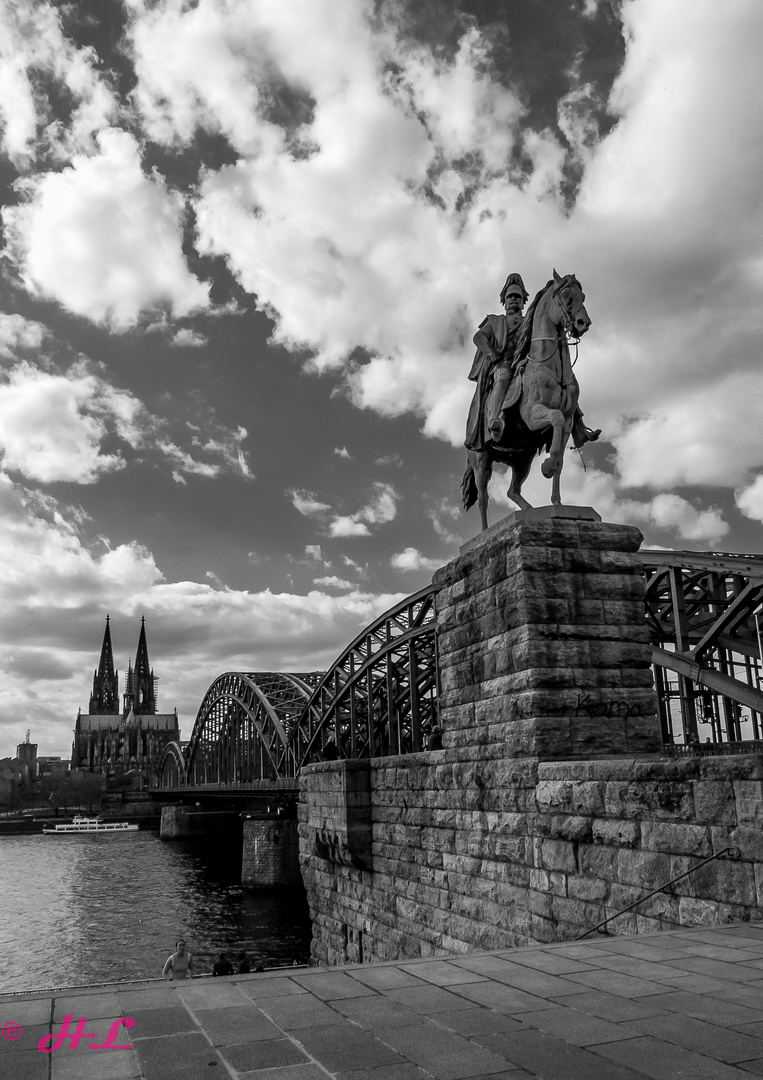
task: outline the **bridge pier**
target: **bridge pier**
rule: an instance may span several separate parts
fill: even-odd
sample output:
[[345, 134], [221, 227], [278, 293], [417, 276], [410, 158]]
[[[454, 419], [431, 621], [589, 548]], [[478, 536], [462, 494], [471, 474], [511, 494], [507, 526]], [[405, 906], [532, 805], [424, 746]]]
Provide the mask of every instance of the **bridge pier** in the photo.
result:
[[165, 840], [225, 834], [229, 836], [240, 829], [240, 813], [236, 811], [210, 811], [182, 805], [162, 806], [160, 829], [160, 839]]
[[274, 814], [247, 817], [243, 824], [241, 885], [271, 887], [301, 884], [299, 861], [299, 839], [296, 819]]

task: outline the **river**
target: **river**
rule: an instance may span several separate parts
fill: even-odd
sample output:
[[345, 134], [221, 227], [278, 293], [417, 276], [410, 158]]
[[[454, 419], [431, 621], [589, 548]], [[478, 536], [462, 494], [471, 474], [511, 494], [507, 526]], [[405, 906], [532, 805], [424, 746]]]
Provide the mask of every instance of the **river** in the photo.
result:
[[270, 967], [309, 962], [310, 926], [305, 894], [298, 888], [274, 891], [243, 889], [239, 886], [240, 845], [227, 849], [218, 844], [183, 841], [162, 842], [154, 831], [118, 835], [0, 836], [0, 992], [157, 977], [179, 937], [184, 936], [197, 973], [209, 972], [218, 953], [246, 951], [252, 961]]

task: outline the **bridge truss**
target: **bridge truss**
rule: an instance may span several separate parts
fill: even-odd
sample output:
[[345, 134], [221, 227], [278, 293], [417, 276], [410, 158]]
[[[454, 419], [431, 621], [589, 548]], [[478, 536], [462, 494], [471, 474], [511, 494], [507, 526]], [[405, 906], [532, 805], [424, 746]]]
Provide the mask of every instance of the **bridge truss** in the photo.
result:
[[[322, 760], [330, 739], [344, 758], [409, 753], [423, 748], [428, 728], [436, 722], [438, 674], [434, 613], [435, 589], [430, 586], [399, 603], [366, 628], [345, 650], [326, 673], [226, 672], [213, 682], [201, 703], [190, 741], [182, 754], [185, 765], [185, 784], [196, 787], [233, 783], [274, 782], [296, 777], [303, 763]], [[163, 756], [162, 787], [178, 787], [180, 747], [172, 743]]]
[[[200, 707], [191, 739], [184, 751], [172, 743], [165, 753], [161, 786], [277, 783], [296, 778], [303, 764], [323, 759], [330, 738], [347, 758], [405, 754], [424, 749], [427, 730], [437, 722], [438, 670], [434, 586], [428, 586], [389, 610], [359, 634], [325, 673], [226, 672], [212, 683]], [[714, 752], [759, 740], [763, 751], [763, 652], [756, 614], [763, 603], [763, 556], [661, 551], [643, 552], [646, 586], [645, 615], [650, 634], [664, 744], [675, 748], [711, 745]]]
[[646, 617], [652, 642], [654, 667], [664, 742], [669, 745], [695, 743], [717, 747], [761, 739], [763, 733], [762, 648], [759, 610], [763, 601], [763, 556], [713, 553], [643, 551], [646, 577]]

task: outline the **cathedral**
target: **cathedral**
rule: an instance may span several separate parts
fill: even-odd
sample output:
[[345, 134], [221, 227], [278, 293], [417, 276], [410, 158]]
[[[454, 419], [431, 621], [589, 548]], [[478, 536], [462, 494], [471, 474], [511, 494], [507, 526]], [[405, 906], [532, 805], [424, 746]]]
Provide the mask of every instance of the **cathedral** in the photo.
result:
[[123, 776], [132, 780], [132, 787], [143, 789], [157, 784], [160, 764], [166, 743], [180, 739], [177, 710], [172, 713], [157, 713], [156, 708], [158, 680], [150, 667], [144, 618], [142, 619], [135, 664], [129, 661], [121, 709], [117, 672], [114, 665], [109, 616], [107, 616], [99, 664], [94, 674], [93, 687], [87, 714], [78, 711], [72, 749], [72, 769], [99, 774], [105, 779]]

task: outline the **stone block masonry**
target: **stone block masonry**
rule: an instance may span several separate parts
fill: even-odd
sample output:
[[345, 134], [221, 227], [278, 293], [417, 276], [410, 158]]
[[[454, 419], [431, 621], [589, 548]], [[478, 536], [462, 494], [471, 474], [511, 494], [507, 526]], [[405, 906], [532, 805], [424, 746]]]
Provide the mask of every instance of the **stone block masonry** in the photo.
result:
[[330, 762], [303, 768], [300, 780], [300, 861], [313, 921], [313, 957], [323, 963], [410, 958], [571, 939], [725, 847], [739, 848], [738, 861], [716, 860], [616, 920], [609, 928], [617, 933], [762, 919], [763, 909], [763, 757], [666, 759], [659, 757], [660, 739], [644, 610], [639, 530], [602, 523], [590, 508], [543, 508], [513, 515], [463, 548], [460, 557], [436, 573], [442, 751], [365, 762]]
[[274, 814], [261, 814], [244, 819], [243, 826], [241, 884], [266, 888], [293, 885], [300, 882], [299, 858], [299, 845], [297, 823], [294, 819]]
[[741, 850], [738, 861], [716, 860], [609, 925], [612, 933], [642, 933], [662, 929], [763, 919], [763, 758], [738, 756], [673, 760], [642, 756], [562, 762], [515, 759], [463, 760], [455, 749], [403, 757], [371, 759], [369, 772], [371, 860], [365, 871], [318, 855], [309, 821], [312, 807], [322, 802], [330, 773], [352, 763], [329, 763], [304, 769], [300, 822], [301, 868], [313, 920], [313, 957], [323, 964], [400, 959], [571, 939], [713, 854], [733, 845]]
[[506, 757], [535, 755], [542, 759], [568, 759], [659, 750], [660, 738], [651, 666], [651, 650], [644, 618], [642, 565], [637, 555], [643, 536], [636, 528], [603, 523], [590, 508], [546, 508], [514, 514], [489, 531], [484, 542], [465, 544], [461, 556], [436, 573], [438, 645], [441, 675], [440, 720], [445, 748], [474, 746]]

